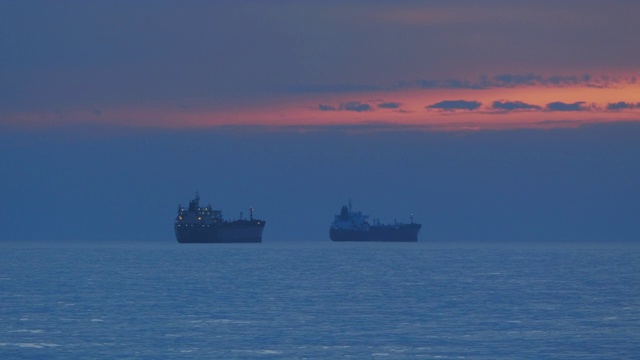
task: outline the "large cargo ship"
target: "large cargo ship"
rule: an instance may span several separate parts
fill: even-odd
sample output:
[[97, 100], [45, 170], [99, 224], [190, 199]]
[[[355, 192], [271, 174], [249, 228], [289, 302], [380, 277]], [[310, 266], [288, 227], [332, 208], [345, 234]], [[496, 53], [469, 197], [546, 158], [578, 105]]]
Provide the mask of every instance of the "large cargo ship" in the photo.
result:
[[341, 208], [340, 214], [335, 216], [330, 228], [330, 240], [338, 242], [352, 241], [367, 242], [418, 242], [418, 234], [422, 225], [413, 222], [413, 216], [411, 216], [411, 223], [408, 224], [395, 222], [394, 224], [381, 224], [378, 220], [374, 220], [373, 224], [368, 223], [368, 216], [358, 212], [352, 211], [351, 200], [348, 205]]
[[178, 212], [174, 225], [176, 238], [179, 243], [258, 243], [262, 242], [262, 235], [265, 224], [264, 220], [253, 219], [253, 208], [250, 208], [250, 219], [243, 219], [241, 214], [240, 219], [228, 221], [223, 219], [221, 210], [212, 210], [211, 204], [205, 207], [200, 207], [199, 202], [200, 198], [197, 192], [196, 197], [189, 202], [188, 209], [179, 205]]

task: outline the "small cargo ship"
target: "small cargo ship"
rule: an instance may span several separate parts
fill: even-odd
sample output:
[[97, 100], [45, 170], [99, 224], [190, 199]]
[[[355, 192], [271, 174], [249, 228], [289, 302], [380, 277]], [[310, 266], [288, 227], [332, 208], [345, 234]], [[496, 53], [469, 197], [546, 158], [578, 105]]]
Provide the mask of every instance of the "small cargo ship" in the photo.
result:
[[413, 216], [411, 216], [411, 222], [408, 224], [395, 222], [394, 224], [381, 224], [379, 220], [375, 220], [372, 225], [368, 221], [369, 216], [365, 215], [361, 211], [356, 212], [352, 211], [351, 200], [348, 206], [342, 206], [340, 215], [335, 215], [334, 220], [330, 227], [330, 238], [332, 241], [339, 242], [353, 241], [358, 242], [418, 242], [418, 235], [422, 225], [413, 222]]
[[202, 208], [199, 204], [200, 198], [197, 192], [195, 198], [189, 202], [189, 206], [185, 208], [180, 205], [178, 207], [178, 214], [175, 220], [174, 227], [176, 238], [179, 243], [261, 243], [263, 230], [266, 223], [264, 220], [254, 219], [253, 214], [253, 208], [249, 209], [250, 219], [243, 219], [242, 212], [239, 220], [227, 220], [223, 219], [221, 210], [212, 210], [211, 204]]

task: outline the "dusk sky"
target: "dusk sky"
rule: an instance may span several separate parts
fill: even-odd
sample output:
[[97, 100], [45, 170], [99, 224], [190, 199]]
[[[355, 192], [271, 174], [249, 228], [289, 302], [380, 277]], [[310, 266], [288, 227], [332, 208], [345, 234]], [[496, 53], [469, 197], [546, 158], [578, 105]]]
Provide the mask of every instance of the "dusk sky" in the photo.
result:
[[634, 1], [198, 1], [0, 1], [0, 220], [0, 240], [174, 240], [172, 222], [179, 203], [184, 205], [198, 190], [203, 200], [232, 218], [252, 205], [267, 224], [263, 241], [328, 241], [328, 227], [334, 214], [351, 198], [356, 208], [384, 221], [408, 221], [410, 213], [424, 225], [420, 241], [638, 241], [640, 233], [640, 20], [640, 2]]

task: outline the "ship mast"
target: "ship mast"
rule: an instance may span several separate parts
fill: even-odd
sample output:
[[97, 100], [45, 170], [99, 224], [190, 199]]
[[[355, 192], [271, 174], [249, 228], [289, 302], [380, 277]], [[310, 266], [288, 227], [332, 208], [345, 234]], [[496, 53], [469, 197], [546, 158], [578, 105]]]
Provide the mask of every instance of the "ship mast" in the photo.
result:
[[199, 207], [198, 209], [200, 199], [198, 191], [196, 191], [196, 195], [194, 199], [189, 202], [189, 212], [194, 212], [199, 211]]

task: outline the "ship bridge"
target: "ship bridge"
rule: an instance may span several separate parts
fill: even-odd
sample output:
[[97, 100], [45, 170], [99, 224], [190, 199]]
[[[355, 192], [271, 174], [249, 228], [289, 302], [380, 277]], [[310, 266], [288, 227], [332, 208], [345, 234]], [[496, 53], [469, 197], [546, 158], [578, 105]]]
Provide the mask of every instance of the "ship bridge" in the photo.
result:
[[361, 211], [356, 212], [352, 211], [351, 201], [349, 201], [349, 206], [343, 206], [339, 215], [335, 215], [331, 227], [336, 229], [355, 230], [369, 230], [369, 225], [368, 221], [369, 215], [364, 215]]

